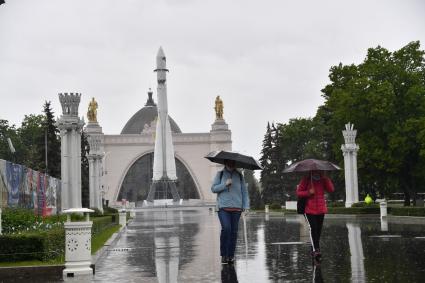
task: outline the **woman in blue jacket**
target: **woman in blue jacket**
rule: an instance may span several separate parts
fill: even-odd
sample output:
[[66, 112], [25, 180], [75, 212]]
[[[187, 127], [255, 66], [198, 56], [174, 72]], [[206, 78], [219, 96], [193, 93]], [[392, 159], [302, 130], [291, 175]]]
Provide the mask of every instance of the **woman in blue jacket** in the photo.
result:
[[221, 225], [220, 245], [221, 263], [223, 264], [234, 263], [234, 259], [239, 221], [242, 211], [249, 209], [249, 200], [248, 193], [243, 175], [236, 169], [235, 162], [231, 160], [226, 160], [224, 163], [225, 166], [223, 170], [218, 172], [214, 179], [211, 189], [212, 192], [217, 194], [218, 215]]

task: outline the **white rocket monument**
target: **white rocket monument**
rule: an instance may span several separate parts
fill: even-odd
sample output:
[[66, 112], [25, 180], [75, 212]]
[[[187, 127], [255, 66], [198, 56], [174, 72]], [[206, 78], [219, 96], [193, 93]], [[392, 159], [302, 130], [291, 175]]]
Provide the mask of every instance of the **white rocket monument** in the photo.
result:
[[156, 68], [158, 87], [157, 86], [158, 105], [157, 107], [158, 111], [155, 142], [154, 156], [153, 175], [152, 184], [148, 195], [147, 200], [151, 202], [156, 198], [168, 199], [171, 194], [173, 201], [178, 201], [179, 197], [176, 186], [177, 176], [171, 130], [168, 113], [167, 93], [166, 74], [168, 70], [166, 67], [166, 58], [162, 48], [160, 46], [156, 59]]

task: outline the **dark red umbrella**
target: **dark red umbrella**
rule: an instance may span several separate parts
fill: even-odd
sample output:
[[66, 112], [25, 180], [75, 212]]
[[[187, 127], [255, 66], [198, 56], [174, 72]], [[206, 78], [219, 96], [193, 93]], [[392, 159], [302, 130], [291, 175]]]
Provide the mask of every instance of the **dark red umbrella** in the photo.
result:
[[298, 172], [315, 171], [313, 170], [322, 171], [327, 171], [338, 170], [342, 169], [338, 166], [328, 161], [313, 159], [306, 159], [295, 163], [291, 165], [282, 172], [287, 173], [294, 172]]

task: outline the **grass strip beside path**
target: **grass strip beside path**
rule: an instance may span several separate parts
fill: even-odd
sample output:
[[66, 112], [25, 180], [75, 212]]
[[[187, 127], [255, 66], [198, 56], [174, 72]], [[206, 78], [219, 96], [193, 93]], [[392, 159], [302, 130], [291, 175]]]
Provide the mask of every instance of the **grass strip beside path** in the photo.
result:
[[93, 254], [97, 252], [105, 243], [110, 237], [120, 229], [120, 225], [114, 225], [102, 231], [92, 238], [92, 242], [91, 253]]

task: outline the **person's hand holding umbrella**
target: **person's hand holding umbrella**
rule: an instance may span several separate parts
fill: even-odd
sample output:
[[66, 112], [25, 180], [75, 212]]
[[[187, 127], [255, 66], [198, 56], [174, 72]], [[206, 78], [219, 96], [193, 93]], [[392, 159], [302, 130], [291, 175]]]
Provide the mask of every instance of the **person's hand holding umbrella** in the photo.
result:
[[227, 179], [225, 184], [228, 189], [230, 189], [230, 188], [232, 184], [232, 180], [233, 179], [229, 178]]

